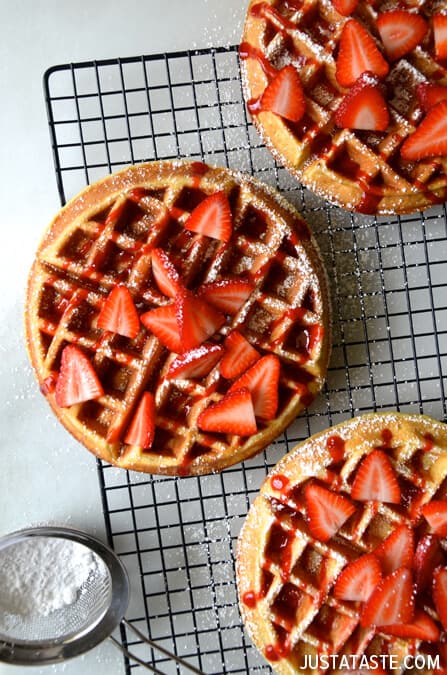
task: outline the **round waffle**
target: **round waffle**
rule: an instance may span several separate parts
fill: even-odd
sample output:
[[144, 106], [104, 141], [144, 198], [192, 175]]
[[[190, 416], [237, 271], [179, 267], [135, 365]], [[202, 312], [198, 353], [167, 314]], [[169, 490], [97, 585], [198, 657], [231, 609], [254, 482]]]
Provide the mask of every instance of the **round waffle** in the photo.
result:
[[[354, 211], [372, 214], [407, 213], [433, 206], [447, 199], [447, 152], [416, 160], [404, 159], [401, 153], [402, 147], [420, 125], [425, 113], [418, 94], [418, 86], [424, 84], [447, 85], [446, 61], [437, 57], [433, 31], [433, 15], [438, 14], [446, 25], [445, 3], [434, 0], [417, 0], [404, 3], [394, 0], [359, 0], [351, 16], [344, 16], [336, 10], [331, 0], [250, 0], [240, 51], [244, 94], [255, 125], [263, 140], [278, 161], [304, 185], [332, 203]], [[346, 128], [336, 120], [337, 110], [352, 86], [341, 86], [337, 78], [337, 62], [343, 28], [348, 21], [354, 21], [359, 31], [366, 29], [379, 53], [378, 59], [387, 56], [378, 28], [378, 17], [397, 9], [420, 15], [424, 20], [427, 32], [418, 45], [400, 58], [378, 65], [390, 70], [387, 75], [379, 74], [380, 86], [390, 118], [381, 132]], [[267, 87], [283, 68], [290, 64], [299, 73], [304, 99], [305, 112], [299, 121], [291, 121], [268, 109], [263, 109], [262, 98]], [[447, 105], [444, 101], [445, 109], [439, 111], [441, 120], [446, 117]], [[435, 143], [437, 134], [435, 129], [431, 143]]]
[[[242, 174], [196, 162], [167, 161], [132, 166], [85, 189], [57, 214], [41, 242], [30, 274], [27, 298], [26, 327], [28, 350], [41, 388], [57, 417], [80, 442], [101, 459], [124, 468], [163, 474], [199, 474], [217, 471], [253, 455], [273, 440], [313, 399], [322, 386], [329, 356], [330, 332], [327, 283], [318, 251], [310, 230], [297, 213], [278, 193]], [[243, 412], [250, 407], [251, 384], [247, 374], [255, 360], [274, 366], [277, 389], [274, 403], [267, 414], [257, 413], [243, 433], [227, 421], [210, 431], [209, 408], [225, 400], [223, 414], [240, 403]], [[189, 218], [215, 193], [231, 210], [222, 240], [192, 231]], [[115, 292], [132, 308], [126, 315], [136, 332], [121, 328], [110, 330], [104, 307]], [[170, 332], [182, 329], [175, 351], [152, 326], [151, 318], [172, 310]], [[210, 307], [214, 285], [246, 291], [235, 307]], [[227, 348], [235, 335], [249, 353], [249, 369], [236, 358], [236, 373], [224, 363]], [[206, 331], [206, 342], [198, 346], [191, 342], [190, 326], [192, 308], [196, 330]], [[167, 278], [161, 282], [154, 268], [154, 249], [162, 265], [167, 259]], [[183, 289], [173, 300], [170, 283]], [[214, 323], [209, 330], [208, 313]]]
[[[395, 664], [401, 664], [407, 655], [442, 655], [441, 668], [447, 666], [445, 614], [433, 600], [431, 585], [435, 567], [447, 565], [447, 530], [445, 526], [434, 535], [425, 515], [428, 503], [447, 506], [447, 425], [424, 416], [387, 413], [364, 415], [314, 435], [298, 445], [277, 464], [265, 481], [249, 512], [238, 541], [237, 572], [241, 613], [250, 637], [277, 673], [321, 672], [324, 657], [336, 655], [327, 672], [366, 672], [372, 665], [372, 655], [395, 655]], [[370, 625], [371, 608], [364, 609], [368, 603], [340, 598], [340, 588], [347, 575], [344, 570], [362, 557], [361, 565], [365, 561], [382, 566], [383, 576], [393, 573], [390, 560], [397, 566], [404, 564], [414, 569], [403, 573], [414, 577], [418, 590], [416, 594], [416, 617], [424, 616], [426, 636], [405, 637], [406, 627], [398, 638], [395, 629]], [[392, 504], [359, 498], [359, 474], [373, 454], [375, 459], [385, 454], [400, 493]], [[321, 490], [348, 505], [347, 517], [331, 536], [323, 536], [311, 521], [315, 490]], [[391, 672], [389, 660], [379, 672]], [[384, 547], [383, 542], [397, 530], [397, 534]], [[371, 481], [375, 486], [381, 479], [374, 473]], [[433, 669], [423, 667], [416, 672], [432, 673]], [[398, 605], [400, 598], [396, 594], [390, 606]], [[397, 672], [410, 672], [395, 665]], [[342, 656], [352, 659], [343, 665]]]

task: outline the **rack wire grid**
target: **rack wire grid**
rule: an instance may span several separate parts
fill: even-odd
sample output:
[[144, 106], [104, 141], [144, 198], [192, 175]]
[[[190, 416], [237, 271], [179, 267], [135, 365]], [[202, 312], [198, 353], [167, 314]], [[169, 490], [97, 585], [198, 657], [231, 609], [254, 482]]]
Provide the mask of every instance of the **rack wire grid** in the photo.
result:
[[[267, 673], [272, 671], [247, 638], [238, 611], [235, 578], [235, 542], [248, 509], [269, 469], [297, 442], [326, 427], [366, 411], [388, 409], [425, 413], [446, 420], [447, 326], [447, 238], [445, 205], [406, 217], [378, 218], [353, 214], [331, 206], [301, 186], [273, 160], [249, 122], [243, 100], [237, 50], [233, 47], [55, 66], [45, 73], [44, 83], [58, 189], [62, 203], [89, 183], [129, 164], [154, 159], [189, 157], [245, 171], [278, 188], [304, 214], [315, 234], [330, 273], [333, 297], [333, 350], [326, 385], [320, 397], [263, 453], [220, 474], [200, 477], [165, 478], [129, 472], [98, 462], [105, 517], [110, 543], [123, 560], [132, 579], [132, 599], [128, 614], [130, 622], [207, 673]], [[152, 665], [166, 673], [180, 672], [177, 666], [123, 633], [123, 640]], [[127, 674], [140, 666], [125, 663]]]

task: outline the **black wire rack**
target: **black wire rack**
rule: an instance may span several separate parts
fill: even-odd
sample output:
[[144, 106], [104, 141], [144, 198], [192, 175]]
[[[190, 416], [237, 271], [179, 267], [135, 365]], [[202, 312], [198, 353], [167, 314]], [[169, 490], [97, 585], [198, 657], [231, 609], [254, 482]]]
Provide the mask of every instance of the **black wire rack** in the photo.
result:
[[[154, 639], [208, 673], [267, 673], [272, 671], [246, 638], [238, 611], [235, 578], [235, 541], [248, 509], [268, 470], [297, 442], [326, 427], [365, 411], [390, 409], [424, 413], [446, 421], [447, 355], [447, 217], [445, 205], [406, 217], [376, 218], [353, 214], [331, 206], [302, 187], [272, 159], [249, 122], [243, 100], [237, 51], [234, 47], [62, 65], [50, 69], [43, 77], [58, 189], [62, 204], [87, 184], [129, 164], [155, 159], [189, 157], [247, 172], [276, 187], [302, 211], [314, 231], [330, 273], [333, 292], [333, 351], [325, 388], [309, 410], [297, 419], [265, 452], [218, 475], [175, 479], [128, 472], [98, 462], [105, 518], [110, 543], [123, 560], [132, 580], [132, 599], [127, 618]], [[123, 632], [123, 640], [142, 658], [167, 674], [180, 672], [178, 667]], [[127, 674], [139, 667], [126, 662]]]

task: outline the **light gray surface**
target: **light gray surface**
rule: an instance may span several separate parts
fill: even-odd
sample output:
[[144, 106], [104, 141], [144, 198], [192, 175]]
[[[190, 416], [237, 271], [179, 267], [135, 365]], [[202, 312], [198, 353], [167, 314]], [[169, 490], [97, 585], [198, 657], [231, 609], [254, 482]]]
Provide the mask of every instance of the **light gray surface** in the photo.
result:
[[[58, 524], [81, 528], [103, 537], [103, 520], [95, 460], [58, 425], [37, 389], [24, 348], [22, 319], [25, 283], [35, 249], [44, 228], [59, 207], [42, 88], [42, 74], [52, 65], [85, 60], [128, 56], [237, 43], [246, 6], [238, 0], [146, 0], [142, 2], [135, 0], [81, 0], [75, 4], [60, 0], [0, 0], [0, 24], [3, 30], [0, 45], [0, 75], [1, 91], [0, 120], [1, 150], [0, 154], [2, 257], [0, 269], [0, 361], [1, 407], [0, 535], [32, 524]], [[124, 672], [121, 655], [110, 644], [104, 644], [86, 656], [58, 666], [26, 669], [27, 673], [82, 675], [93, 672], [97, 675], [117, 675]], [[24, 668], [0, 665], [0, 675], [20, 674]]]

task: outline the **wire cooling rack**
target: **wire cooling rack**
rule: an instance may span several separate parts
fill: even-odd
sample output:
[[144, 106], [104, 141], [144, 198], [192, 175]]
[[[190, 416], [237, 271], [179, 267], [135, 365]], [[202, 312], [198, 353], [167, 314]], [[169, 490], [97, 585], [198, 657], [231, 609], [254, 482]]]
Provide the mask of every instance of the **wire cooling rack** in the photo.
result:
[[[269, 468], [293, 445], [312, 433], [364, 411], [387, 409], [425, 413], [446, 420], [447, 330], [447, 241], [445, 205], [407, 217], [376, 218], [352, 214], [329, 205], [302, 187], [274, 162], [249, 122], [243, 101], [236, 48], [176, 53], [56, 66], [45, 74], [44, 84], [58, 188], [62, 204], [89, 183], [129, 164], [154, 159], [189, 157], [245, 171], [276, 187], [304, 213], [317, 238], [329, 270], [333, 294], [333, 349], [326, 387], [307, 413], [298, 418], [283, 436], [257, 457], [217, 475], [176, 479], [126, 472], [98, 462], [105, 516], [110, 542], [126, 564], [132, 581], [132, 601], [128, 614], [129, 620], [167, 648], [188, 659], [206, 673], [267, 673], [272, 671], [245, 636], [237, 606], [234, 563], [236, 539], [249, 506]], [[179, 668], [123, 633], [123, 639], [144, 659], [166, 673], [176, 673]], [[139, 667], [125, 662], [128, 674]]]

